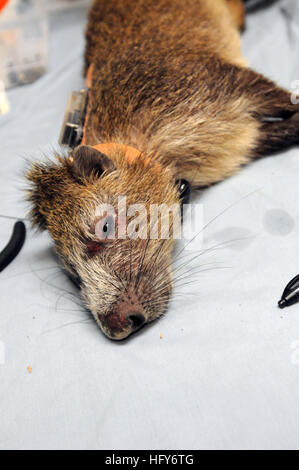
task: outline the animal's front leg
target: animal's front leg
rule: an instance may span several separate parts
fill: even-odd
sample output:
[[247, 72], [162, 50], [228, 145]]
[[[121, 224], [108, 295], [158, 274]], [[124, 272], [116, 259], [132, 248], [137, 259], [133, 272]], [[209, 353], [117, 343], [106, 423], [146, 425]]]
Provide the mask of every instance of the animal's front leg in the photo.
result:
[[232, 80], [234, 87], [230, 100], [222, 107], [218, 105], [217, 114], [212, 121], [207, 121], [207, 130], [202, 124], [200, 130], [200, 166], [195, 185], [202, 186], [213, 184], [231, 175], [237, 171], [244, 165], [255, 159], [290, 147], [299, 143], [299, 104], [295, 103], [296, 97], [261, 75], [249, 69], [238, 69]]
[[280, 121], [274, 122], [266, 122], [262, 125], [261, 130], [261, 136], [260, 141], [256, 150], [257, 156], [265, 156], [274, 152], [286, 149], [294, 145], [299, 144], [299, 112], [297, 111], [292, 115]]
[[273, 82], [251, 70], [241, 71], [247, 75], [246, 93], [250, 95], [250, 99], [254, 106], [253, 111], [255, 118], [259, 121], [260, 125], [259, 139], [257, 141], [254, 156], [263, 156], [281, 150], [283, 150], [299, 143], [299, 100], [288, 91], [279, 87]]

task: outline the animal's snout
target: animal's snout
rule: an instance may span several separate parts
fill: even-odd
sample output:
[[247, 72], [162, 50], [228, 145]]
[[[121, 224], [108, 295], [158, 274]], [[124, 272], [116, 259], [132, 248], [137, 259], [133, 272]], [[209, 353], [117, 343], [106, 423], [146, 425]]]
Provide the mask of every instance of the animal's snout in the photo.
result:
[[134, 332], [138, 330], [145, 324], [147, 320], [145, 315], [141, 309], [134, 309], [124, 308], [126, 304], [121, 304], [120, 306], [108, 314], [104, 315], [98, 315], [100, 322], [102, 328], [104, 332], [109, 338], [118, 340], [123, 339], [127, 337]]
[[[160, 285], [156, 280], [157, 274], [149, 269], [144, 269], [141, 278], [137, 280], [134, 278], [126, 284], [124, 279], [123, 284], [124, 289], [119, 288], [119, 290], [113, 298], [114, 300], [101, 313], [100, 309], [97, 313], [98, 324], [105, 335], [111, 339], [116, 340], [121, 340], [126, 338], [157, 318], [162, 314], [165, 307], [167, 306], [171, 290], [171, 276], [167, 271]], [[169, 262], [168, 258], [165, 262]]]
[[128, 317], [130, 320], [134, 329], [134, 331], [138, 329], [146, 322], [146, 318], [145, 317], [142, 313], [136, 312], [130, 312]]

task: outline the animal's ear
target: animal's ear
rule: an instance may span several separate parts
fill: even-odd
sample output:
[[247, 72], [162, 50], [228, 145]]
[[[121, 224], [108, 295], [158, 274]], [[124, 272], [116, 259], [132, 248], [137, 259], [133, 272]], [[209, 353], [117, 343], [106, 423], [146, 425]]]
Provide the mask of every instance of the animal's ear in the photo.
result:
[[113, 171], [115, 167], [113, 163], [107, 156], [96, 149], [96, 148], [85, 145], [81, 145], [74, 149], [71, 156], [73, 160], [73, 171], [75, 175], [79, 177], [88, 178], [92, 176], [100, 177], [102, 173], [107, 172]]
[[45, 163], [37, 162], [32, 163], [25, 176], [29, 182], [29, 186], [27, 194], [27, 199], [31, 205], [29, 216], [33, 225], [42, 230], [46, 229], [48, 225], [48, 221], [52, 214], [60, 207], [65, 197], [66, 188], [73, 182], [73, 178], [68, 160], [64, 158], [58, 157], [58, 161]]

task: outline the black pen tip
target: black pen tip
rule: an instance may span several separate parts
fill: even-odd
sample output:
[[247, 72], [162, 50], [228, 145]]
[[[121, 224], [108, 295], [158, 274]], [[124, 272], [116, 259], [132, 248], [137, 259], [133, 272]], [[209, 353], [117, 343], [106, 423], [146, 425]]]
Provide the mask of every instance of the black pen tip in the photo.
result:
[[281, 299], [278, 303], [279, 308], [283, 309], [284, 308], [287, 306], [287, 303], [285, 299]]

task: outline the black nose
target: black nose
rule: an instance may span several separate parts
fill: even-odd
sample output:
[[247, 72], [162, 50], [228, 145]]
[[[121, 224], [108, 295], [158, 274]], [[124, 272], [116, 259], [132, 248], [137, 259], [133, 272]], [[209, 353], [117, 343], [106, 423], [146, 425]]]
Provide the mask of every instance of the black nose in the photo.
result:
[[144, 314], [132, 312], [129, 316], [130, 321], [131, 320], [134, 330], [135, 330], [141, 327], [145, 322], [145, 317], [142, 315]]

